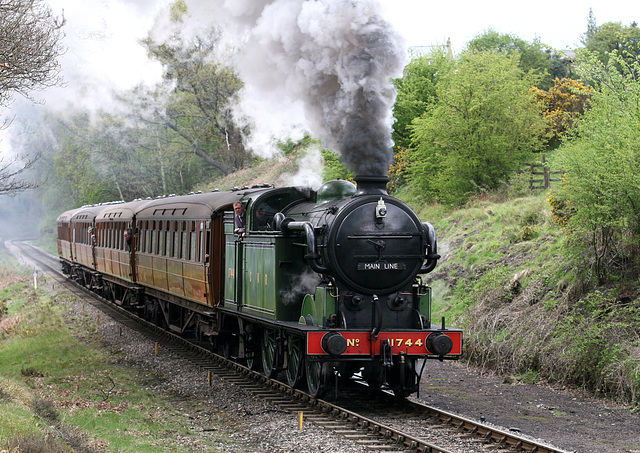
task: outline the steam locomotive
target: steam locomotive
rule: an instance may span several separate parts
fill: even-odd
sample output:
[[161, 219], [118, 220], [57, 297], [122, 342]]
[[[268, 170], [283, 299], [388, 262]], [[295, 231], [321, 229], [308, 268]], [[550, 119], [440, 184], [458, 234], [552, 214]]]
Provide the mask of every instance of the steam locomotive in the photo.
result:
[[[215, 350], [271, 377], [283, 372], [289, 384], [297, 388], [305, 383], [310, 393], [317, 397], [340, 382], [363, 381], [371, 387], [389, 389], [401, 397], [417, 391], [426, 359], [458, 359], [462, 352], [462, 331], [431, 323], [431, 292], [420, 276], [432, 271], [439, 257], [434, 229], [429, 223], [422, 223], [409, 207], [386, 192], [387, 177], [358, 176], [355, 184], [341, 179], [327, 182], [316, 191], [306, 188], [262, 185], [231, 190], [87, 206], [62, 213], [58, 218], [58, 249], [64, 273], [106, 298], [171, 331], [210, 344]], [[235, 231], [233, 204], [240, 201], [245, 208], [246, 233], [238, 237]]]

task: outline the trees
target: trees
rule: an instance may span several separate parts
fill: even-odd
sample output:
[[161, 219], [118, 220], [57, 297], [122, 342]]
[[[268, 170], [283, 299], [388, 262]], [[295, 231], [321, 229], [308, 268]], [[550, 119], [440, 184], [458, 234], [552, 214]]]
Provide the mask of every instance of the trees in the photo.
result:
[[493, 52], [467, 52], [461, 56], [454, 70], [442, 78], [437, 87], [437, 103], [430, 106], [424, 114], [413, 122], [412, 148], [416, 151], [412, 154], [409, 178], [413, 185], [428, 197], [450, 204], [462, 204], [469, 195], [480, 189], [493, 189], [508, 178], [509, 171], [523, 159], [540, 148], [543, 122], [539, 109], [527, 91], [537, 81], [532, 75], [524, 73], [519, 66], [519, 54], [506, 55]]
[[196, 37], [188, 43], [175, 36], [165, 43], [155, 43], [148, 39], [145, 43], [151, 54], [162, 63], [165, 69], [165, 78], [175, 83], [175, 89], [163, 110], [157, 110], [154, 117], [145, 120], [160, 123], [174, 131], [182, 140], [185, 147], [192, 153], [198, 156], [209, 166], [214, 168], [224, 175], [228, 174], [240, 168], [252, 158], [244, 148], [242, 141], [242, 131], [235, 124], [232, 117], [231, 106], [242, 84], [231, 68], [216, 64], [212, 58], [220, 37], [219, 32], [211, 28], [205, 36]]
[[554, 78], [561, 78], [570, 77], [571, 73], [570, 67], [561, 54], [552, 50], [537, 40], [530, 42], [513, 35], [500, 33], [492, 29], [488, 30], [477, 36], [467, 44], [468, 51], [477, 52], [494, 51], [502, 54], [509, 55], [516, 53], [520, 54], [519, 65], [524, 72], [533, 72], [539, 76], [537, 83], [538, 88], [546, 90], [553, 86]]
[[587, 31], [582, 38], [582, 43], [585, 49], [597, 55], [603, 64], [608, 62], [610, 52], [617, 51], [622, 56], [624, 61], [632, 61], [640, 55], [640, 29], [637, 23], [633, 22], [627, 26], [623, 26], [621, 22], [608, 22], [598, 26], [591, 9], [587, 26]]
[[0, 155], [0, 195], [7, 194], [13, 194], [37, 186], [34, 182], [21, 179], [21, 174], [25, 171], [32, 167], [36, 159], [34, 158], [27, 158], [26, 162], [22, 161], [21, 156], [16, 156], [5, 161], [5, 157]]
[[[60, 42], [63, 35], [61, 29], [64, 24], [64, 19], [53, 16], [49, 7], [39, 0], [0, 0], [0, 106], [8, 107], [16, 93], [30, 99], [31, 91], [61, 84], [60, 67], [57, 59], [64, 51]], [[22, 173], [31, 168], [39, 156], [36, 154], [24, 161], [21, 156], [10, 158], [0, 155], [0, 194], [13, 194], [35, 186], [35, 182], [29, 182], [22, 179]], [[7, 127], [5, 122], [0, 128]]]
[[449, 58], [447, 49], [442, 46], [432, 48], [431, 52], [427, 55], [415, 58], [406, 66], [403, 77], [394, 81], [397, 91], [397, 96], [393, 111], [396, 121], [393, 125], [393, 137], [395, 145], [402, 148], [409, 148], [411, 141], [411, 132], [409, 128], [412, 121], [423, 114], [429, 106], [437, 101], [436, 90], [438, 82], [454, 65]]
[[578, 124], [578, 136], [560, 149], [559, 164], [566, 172], [564, 185], [552, 199], [557, 204], [571, 207], [568, 213], [563, 214], [567, 229], [577, 244], [587, 244], [587, 256], [580, 250], [582, 262], [588, 256], [599, 283], [609, 280], [614, 273], [636, 269], [640, 261], [640, 147], [640, 84], [636, 76], [640, 70], [640, 58], [632, 62], [613, 51], [606, 64], [599, 60], [598, 54], [587, 51], [579, 54], [578, 71], [595, 88], [591, 101], [591, 109], [586, 112]]
[[39, 0], [0, 0], [0, 106], [8, 106], [15, 92], [29, 99], [31, 91], [58, 85], [61, 81], [59, 64], [57, 59], [64, 52], [60, 41], [63, 35], [61, 29], [64, 24], [64, 18], [55, 17], [48, 6]]

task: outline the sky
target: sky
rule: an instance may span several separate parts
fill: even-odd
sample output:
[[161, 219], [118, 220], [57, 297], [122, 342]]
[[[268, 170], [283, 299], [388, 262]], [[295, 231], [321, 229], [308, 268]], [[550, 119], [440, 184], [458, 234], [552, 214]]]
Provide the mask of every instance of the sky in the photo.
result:
[[[65, 86], [34, 95], [43, 100], [46, 106], [64, 110], [71, 106], [91, 108], [108, 106], [111, 101], [111, 89], [127, 90], [143, 82], [151, 85], [161, 80], [161, 69], [158, 63], [149, 61], [139, 40], [147, 36], [160, 10], [165, 7], [171, 0], [46, 0], [52, 7], [54, 14], [63, 14], [67, 21], [65, 28], [67, 51], [61, 59]], [[537, 38], [558, 50], [579, 46], [581, 35], [585, 32], [590, 8], [593, 10], [597, 24], [614, 21], [627, 25], [634, 21], [640, 22], [640, 2], [612, 0], [568, 0], [560, 1], [538, 0], [527, 6], [512, 0], [481, 1], [461, 0], [454, 2], [419, 0], [380, 0], [385, 18], [404, 36], [407, 46], [427, 46], [445, 43], [450, 38], [454, 53], [460, 52], [468, 41], [489, 28], [514, 35], [529, 41]], [[23, 115], [43, 107], [38, 104], [25, 103], [18, 99], [11, 108], [11, 115]], [[0, 131], [0, 151], [7, 150], [9, 130]], [[238, 8], [243, 4], [243, 0], [218, 0]], [[201, 0], [203, 7], [215, 3], [210, 0]], [[0, 119], [8, 113], [0, 110]], [[211, 8], [207, 14], [216, 14]], [[206, 20], [206, 14], [198, 19]]]
[[454, 53], [462, 50], [466, 42], [489, 28], [493, 28], [500, 32], [512, 34], [529, 41], [536, 38], [558, 50], [580, 46], [580, 36], [585, 33], [590, 9], [592, 9], [597, 23], [620, 22], [624, 25], [628, 25], [634, 21], [640, 23], [640, 2], [632, 2], [625, 0], [539, 0], [525, 3], [512, 0], [457, 1], [399, 0], [380, 0], [385, 7], [388, 20], [405, 35], [409, 46], [427, 46], [439, 43], [444, 44], [450, 37]]

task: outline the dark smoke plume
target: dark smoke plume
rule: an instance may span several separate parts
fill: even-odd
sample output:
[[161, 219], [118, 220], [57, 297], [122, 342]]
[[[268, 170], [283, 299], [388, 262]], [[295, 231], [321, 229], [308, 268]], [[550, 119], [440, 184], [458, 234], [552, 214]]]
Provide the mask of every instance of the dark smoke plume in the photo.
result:
[[[246, 96], [268, 100], [268, 115], [280, 118], [289, 115], [288, 121], [297, 121], [314, 136], [320, 138], [325, 146], [340, 153], [345, 164], [356, 174], [386, 175], [393, 156], [391, 135], [392, 109], [396, 94], [390, 79], [400, 76], [406, 61], [407, 55], [402, 38], [381, 15], [381, 7], [376, 0], [304, 0], [243, 1], [233, 1], [233, 15], [238, 24], [243, 24], [246, 38], [244, 49], [236, 65], [246, 86]], [[298, 108], [296, 119], [291, 117]], [[255, 110], [255, 99], [251, 108]]]

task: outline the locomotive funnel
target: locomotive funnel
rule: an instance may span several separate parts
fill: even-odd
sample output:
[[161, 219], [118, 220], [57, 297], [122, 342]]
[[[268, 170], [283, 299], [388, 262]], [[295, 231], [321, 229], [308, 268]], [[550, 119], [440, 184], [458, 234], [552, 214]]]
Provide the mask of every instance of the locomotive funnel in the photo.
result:
[[359, 175], [354, 178], [357, 185], [357, 189], [356, 196], [363, 195], [387, 195], [386, 185], [390, 181], [388, 177], [380, 175]]

